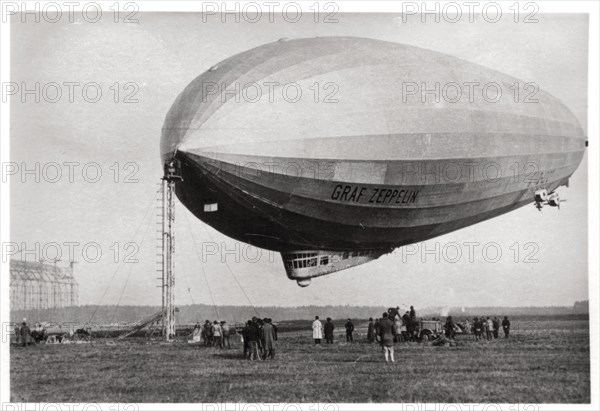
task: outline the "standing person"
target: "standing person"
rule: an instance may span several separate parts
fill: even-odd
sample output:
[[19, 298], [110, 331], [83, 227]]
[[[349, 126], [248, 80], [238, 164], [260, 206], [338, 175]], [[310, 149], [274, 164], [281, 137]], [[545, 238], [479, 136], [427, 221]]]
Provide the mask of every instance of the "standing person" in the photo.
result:
[[256, 325], [258, 332], [259, 337], [258, 342], [258, 348], [259, 354], [261, 358], [261, 360], [264, 355], [264, 349], [263, 332], [262, 328], [264, 323], [262, 319], [253, 316], [252, 320], [255, 325]]
[[479, 336], [481, 331], [479, 320], [479, 318], [478, 317], [474, 317], [473, 320], [473, 332], [475, 339], [475, 340], [479, 340]]
[[246, 325], [242, 328], [241, 332], [243, 340], [243, 350], [244, 358], [249, 358], [250, 351], [249, 336], [249, 329], [252, 323], [249, 319], [246, 323]]
[[444, 326], [445, 332], [445, 336], [450, 339], [454, 339], [455, 334], [454, 323], [452, 317], [453, 316], [448, 316], [446, 322]]
[[211, 324], [209, 320], [208, 319], [206, 323], [207, 329], [207, 334], [208, 346], [210, 346], [214, 345], [214, 332], [213, 325]]
[[258, 324], [255, 317], [253, 317], [252, 321], [249, 322], [250, 324], [248, 328], [249, 354], [249, 360], [260, 360], [261, 358], [259, 354], [259, 350], [260, 332]]
[[487, 340], [491, 340], [492, 339], [493, 327], [493, 321], [489, 318], [491, 317], [487, 317], [486, 322], [486, 336]]
[[31, 337], [30, 333], [30, 329], [27, 325], [26, 319], [24, 319], [20, 328], [20, 334], [21, 342], [23, 347], [26, 347]]
[[229, 325], [225, 322], [227, 321], [221, 321], [223, 347], [225, 347], [225, 344], [227, 344], [227, 348], [231, 348], [230, 341], [230, 330]]
[[14, 329], [15, 341], [16, 344], [19, 345], [21, 344], [20, 330], [20, 326], [19, 323], [15, 323]]
[[222, 348], [222, 330], [220, 325], [218, 321], [215, 320], [213, 323], [213, 328], [212, 326], [213, 333], [213, 337], [215, 346], [219, 349]]
[[393, 315], [389, 318], [394, 322], [395, 330], [396, 330], [395, 339], [396, 342], [401, 342], [402, 335], [403, 321], [402, 317], [399, 312], [400, 308], [396, 307], [393, 313]]
[[208, 346], [209, 344], [209, 327], [211, 330], [212, 326], [210, 324], [209, 320], [206, 320], [202, 327], [202, 338], [205, 346]]
[[384, 353], [385, 361], [388, 362], [388, 356], [391, 362], [395, 362], [394, 355], [394, 342], [393, 338], [394, 332], [394, 323], [388, 318], [388, 314], [389, 313], [385, 312], [382, 319], [379, 323], [380, 327], [379, 331]]
[[276, 324], [272, 323], [272, 319], [270, 318], [268, 318], [269, 325], [270, 323], [273, 328], [274, 334], [274, 341], [277, 341], [278, 339], [278, 330]]
[[265, 359], [269, 358], [274, 359], [275, 355], [275, 350], [274, 345], [275, 335], [273, 326], [269, 318], [266, 318], [264, 323], [262, 329], [264, 348], [264, 353], [263, 358]]
[[500, 322], [498, 318], [499, 317], [494, 317], [493, 322], [493, 335], [494, 339], [497, 339], [499, 335]]
[[319, 321], [319, 316], [315, 316], [315, 320], [312, 324], [313, 336], [314, 341], [316, 345], [321, 343], [321, 339], [323, 338], [323, 324]]
[[480, 319], [482, 326], [482, 339], [487, 339], [487, 322], [485, 318], [483, 317], [480, 318]]
[[380, 334], [380, 319], [376, 319], [375, 322], [374, 326], [375, 334], [375, 341], [377, 341], [381, 346], [381, 340], [379, 336]]
[[375, 340], [375, 325], [373, 321], [373, 317], [369, 318], [369, 322], [368, 326], [367, 337], [368, 342], [372, 344]]
[[353, 336], [354, 326], [350, 318], [348, 320], [345, 325], [346, 333], [346, 341], [349, 342], [353, 342]]
[[327, 345], [328, 344], [333, 344], [334, 338], [334, 332], [335, 326], [331, 318], [328, 317], [325, 324], [324, 329], [325, 337]]
[[509, 337], [510, 327], [510, 322], [507, 317], [508, 316], [505, 316], [502, 322], [502, 327], [505, 335], [505, 339]]
[[416, 312], [413, 306], [411, 304], [410, 309], [410, 315], [409, 313], [411, 320], [412, 320], [416, 323], [417, 318], [416, 313]]
[[409, 341], [413, 341], [414, 339], [415, 323], [414, 323], [409, 311], [407, 311], [402, 318], [407, 330], [407, 340]]

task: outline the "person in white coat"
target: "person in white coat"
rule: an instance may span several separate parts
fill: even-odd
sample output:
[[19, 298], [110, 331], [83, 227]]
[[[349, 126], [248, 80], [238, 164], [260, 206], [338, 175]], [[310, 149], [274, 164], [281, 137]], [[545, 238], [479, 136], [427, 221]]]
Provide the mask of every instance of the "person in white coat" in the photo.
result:
[[320, 321], [318, 316], [316, 316], [314, 321], [312, 325], [313, 334], [313, 338], [315, 342], [315, 344], [320, 344], [323, 337], [323, 326], [321, 322]]

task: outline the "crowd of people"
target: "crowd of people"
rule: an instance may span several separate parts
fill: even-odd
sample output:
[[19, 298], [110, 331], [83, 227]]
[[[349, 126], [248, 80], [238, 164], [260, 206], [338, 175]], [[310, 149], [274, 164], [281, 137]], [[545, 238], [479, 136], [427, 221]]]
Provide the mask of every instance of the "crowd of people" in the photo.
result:
[[[250, 360], [263, 360], [275, 358], [275, 341], [277, 341], [277, 327], [272, 322], [271, 318], [265, 318], [261, 319], [255, 317], [247, 321], [241, 329], [239, 334], [243, 343], [243, 357]], [[226, 321], [214, 321], [206, 320], [203, 325], [197, 324], [192, 332], [192, 338], [191, 342], [195, 343], [202, 342], [204, 346], [220, 349], [225, 348], [231, 348], [231, 336], [238, 331], [231, 328]]]
[[192, 338], [193, 342], [203, 342], [204, 346], [213, 346], [220, 349], [226, 347], [231, 348], [230, 335], [231, 334], [229, 324], [225, 321], [214, 321], [206, 320], [204, 325], [196, 324], [192, 332]]
[[510, 322], [506, 315], [502, 321], [497, 317], [494, 317], [493, 319], [481, 317], [474, 317], [471, 326], [471, 331], [477, 341], [478, 340], [485, 339], [490, 340], [499, 338], [499, 332], [501, 327], [503, 331], [505, 338], [508, 338], [510, 333]]
[[[454, 340], [457, 333], [466, 334], [472, 332], [476, 340], [484, 338], [488, 340], [499, 338], [500, 329], [503, 330], [505, 338], [508, 338], [510, 331], [510, 322], [506, 316], [502, 321], [497, 317], [492, 318], [475, 317], [472, 324], [467, 320], [456, 324], [451, 316], [446, 317], [444, 324], [435, 318], [429, 321], [437, 323], [441, 330], [433, 328], [428, 330], [426, 321], [418, 321], [415, 308], [411, 306], [402, 316], [399, 307], [390, 308], [378, 319], [369, 318], [366, 337], [369, 343], [379, 343], [384, 353], [384, 360], [394, 362], [394, 343], [423, 340], [425, 336], [432, 339], [432, 345], [445, 345], [449, 343], [454, 344]], [[333, 344], [335, 325], [332, 319], [328, 317], [323, 324], [317, 315], [312, 324], [312, 335], [315, 345], [319, 345], [324, 337], [327, 344]], [[346, 336], [346, 342], [353, 342], [354, 325], [349, 318], [345, 324]], [[421, 329], [423, 323], [424, 330]]]
[[278, 338], [276, 325], [272, 323], [271, 318], [260, 319], [254, 316], [252, 319], [247, 321], [246, 325], [242, 328], [241, 333], [244, 344], [243, 353], [245, 358], [252, 360], [263, 360], [275, 358], [275, 342]]
[[[476, 340], [490, 340], [499, 338], [502, 329], [505, 339], [509, 337], [511, 324], [506, 315], [502, 321], [497, 317], [474, 317], [472, 321], [466, 320], [456, 324], [451, 316], [448, 316], [438, 332], [441, 323], [436, 319], [419, 321], [414, 306], [401, 315], [399, 307], [390, 308], [377, 319], [369, 318], [366, 336], [367, 343], [380, 343], [386, 361], [394, 362], [394, 343], [423, 340], [424, 331], [421, 327], [427, 328], [427, 321], [433, 321], [438, 327], [431, 335], [433, 345], [443, 345], [452, 344], [457, 332], [467, 334], [471, 332]], [[230, 337], [238, 332], [243, 342], [243, 357], [249, 360], [275, 359], [275, 343], [278, 339], [277, 328], [270, 318], [251, 317], [240, 329], [231, 328], [226, 321], [214, 321], [206, 320], [203, 324], [197, 323], [192, 332], [192, 342], [219, 349], [232, 347]], [[47, 338], [47, 332], [42, 324], [38, 323], [31, 330], [24, 318], [22, 323], [16, 325], [14, 331], [17, 343], [24, 346], [42, 341]], [[327, 344], [334, 344], [334, 333], [336, 326], [329, 316], [323, 324], [317, 315], [312, 324], [312, 335], [315, 345], [320, 345], [323, 338]], [[355, 327], [351, 319], [347, 319], [344, 325], [346, 343], [353, 343]]]
[[29, 344], [36, 344], [46, 340], [47, 338], [47, 333], [44, 326], [40, 323], [36, 323], [32, 330], [28, 325], [26, 319], [23, 319], [22, 323], [15, 325], [14, 330], [14, 334], [16, 339], [16, 343], [25, 347]]

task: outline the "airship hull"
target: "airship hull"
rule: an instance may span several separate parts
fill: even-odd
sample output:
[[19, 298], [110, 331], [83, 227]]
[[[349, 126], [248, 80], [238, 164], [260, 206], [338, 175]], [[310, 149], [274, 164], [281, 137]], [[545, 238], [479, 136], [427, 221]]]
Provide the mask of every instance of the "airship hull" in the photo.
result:
[[[338, 250], [385, 250], [429, 239], [497, 216], [531, 203], [535, 192], [540, 186], [552, 191], [565, 184], [581, 159], [581, 151], [570, 154], [553, 154], [485, 159], [482, 164], [494, 164], [494, 174], [487, 179], [468, 183], [477, 162], [473, 159], [428, 161], [418, 165], [413, 162], [393, 165], [410, 171], [422, 167], [427, 170], [457, 169], [462, 165], [465, 174], [464, 181], [401, 184], [390, 182], [381, 184], [300, 177], [267, 171], [275, 162], [273, 158], [254, 158], [252, 162], [225, 162], [189, 153], [177, 153], [182, 162], [183, 183], [179, 184], [177, 193], [182, 202], [198, 217], [225, 234], [242, 241], [264, 248], [282, 252], [305, 249]], [[496, 178], [496, 170], [507, 170], [518, 165], [541, 165], [539, 171]], [[216, 212], [204, 211], [205, 205], [214, 203], [220, 205]], [[278, 164], [298, 164], [298, 160], [278, 158]], [[437, 180], [437, 176], [433, 172], [419, 177]], [[381, 167], [379, 163], [361, 164], [367, 168]], [[326, 166], [336, 168], [330, 157]]]
[[[303, 280], [363, 263], [401, 246], [430, 239], [495, 217], [532, 203], [536, 191], [544, 189], [550, 192], [567, 183], [584, 156], [586, 140], [578, 121], [558, 99], [538, 90], [535, 103], [518, 101], [516, 93], [508, 99], [491, 102], [488, 98], [450, 102], [446, 96], [406, 95], [406, 85], [444, 89], [434, 84], [496, 84], [509, 91], [520, 81], [507, 75], [439, 53], [393, 43], [364, 39], [342, 37], [307, 39], [265, 45], [229, 58], [195, 79], [178, 97], [165, 121], [160, 150], [164, 161], [179, 160], [183, 181], [176, 185], [178, 199], [198, 218], [232, 238], [282, 253], [288, 277]], [[290, 81], [302, 90], [317, 90], [324, 84], [335, 84], [338, 100], [325, 102], [314, 93], [305, 101], [273, 97], [263, 101], [236, 96], [245, 87], [235, 82], [257, 85], [268, 83], [281, 92]]]

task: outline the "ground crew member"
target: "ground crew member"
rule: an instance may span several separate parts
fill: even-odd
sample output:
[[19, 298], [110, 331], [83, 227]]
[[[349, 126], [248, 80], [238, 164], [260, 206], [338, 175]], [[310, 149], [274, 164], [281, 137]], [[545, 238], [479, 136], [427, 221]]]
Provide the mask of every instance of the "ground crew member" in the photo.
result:
[[346, 324], [345, 323], [346, 334], [346, 338], [347, 342], [353, 342], [353, 336], [354, 326], [350, 319], [349, 318]]
[[510, 326], [510, 322], [507, 317], [508, 316], [505, 316], [502, 322], [502, 327], [505, 335], [505, 339], [509, 337]]
[[454, 323], [452, 317], [453, 316], [448, 316], [446, 322], [444, 326], [445, 332], [445, 337], [446, 337], [450, 339], [454, 339], [455, 334]]
[[260, 339], [260, 332], [258, 324], [254, 316], [248, 327], [249, 355], [249, 360], [260, 360], [261, 358], [259, 354], [259, 349], [258, 347]]
[[372, 316], [369, 320], [367, 335], [367, 339], [369, 343], [373, 343], [375, 340], [375, 325], [373, 321], [373, 320]]
[[205, 335], [205, 345], [207, 346], [211, 346], [213, 342], [213, 328], [209, 320], [206, 320], [205, 325], [204, 323]]
[[493, 322], [493, 335], [494, 339], [497, 339], [499, 335], [500, 321], [497, 317], [494, 317]]
[[212, 331], [213, 329], [213, 337], [215, 345], [218, 349], [222, 348], [222, 330], [220, 325], [219, 322], [215, 320], [213, 324]]
[[274, 329], [270, 319], [266, 318], [264, 323], [262, 327], [262, 332], [264, 355], [263, 359], [269, 358], [274, 359], [275, 355], [274, 343], [275, 337]]
[[486, 336], [487, 340], [491, 340], [492, 339], [493, 327], [493, 322], [488, 316], [487, 319], [485, 322], [486, 324], [485, 323]]
[[251, 322], [250, 319], [242, 329], [241, 332], [243, 340], [243, 348], [244, 358], [249, 358], [250, 351], [249, 336], [249, 327], [251, 326]]
[[227, 348], [231, 348], [230, 343], [230, 330], [229, 325], [225, 322], [227, 321], [221, 321], [222, 335], [223, 346], [224, 348], [226, 343], [227, 344]]
[[26, 347], [31, 337], [30, 333], [30, 329], [27, 325], [25, 318], [20, 328], [20, 334], [21, 342], [23, 347]]
[[272, 319], [270, 318], [268, 318], [268, 322], [270, 323], [273, 328], [274, 334], [274, 341], [277, 341], [278, 339], [278, 333], [277, 335], [278, 330], [276, 324], [272, 323]]
[[388, 356], [391, 362], [395, 362], [394, 355], [394, 323], [388, 318], [388, 314], [389, 313], [385, 312], [382, 319], [379, 323], [379, 332], [384, 353], [385, 361], [388, 362]]
[[406, 326], [407, 333], [407, 337], [408, 341], [413, 341], [414, 339], [414, 331], [415, 325], [411, 316], [410, 315], [409, 311], [408, 311], [402, 316], [403, 322]]
[[333, 344], [334, 338], [334, 332], [335, 326], [331, 318], [328, 317], [325, 324], [324, 329], [325, 337], [327, 345], [328, 344]]
[[313, 337], [315, 344], [320, 344], [323, 337], [323, 326], [319, 319], [319, 316], [316, 316], [314, 321], [312, 325], [313, 335]]

